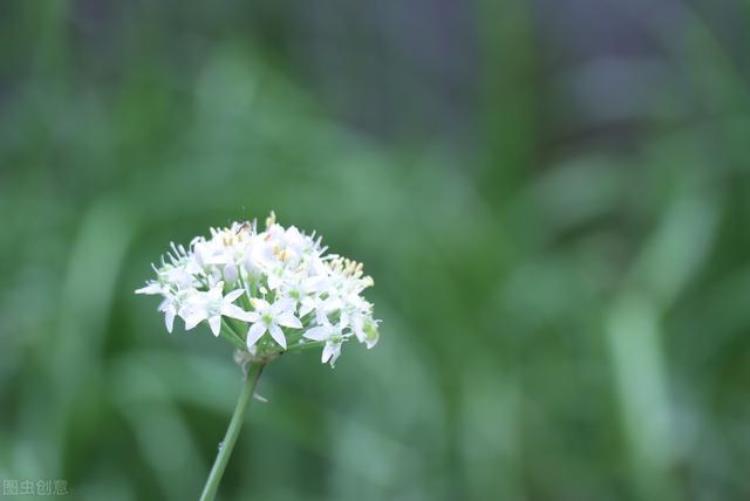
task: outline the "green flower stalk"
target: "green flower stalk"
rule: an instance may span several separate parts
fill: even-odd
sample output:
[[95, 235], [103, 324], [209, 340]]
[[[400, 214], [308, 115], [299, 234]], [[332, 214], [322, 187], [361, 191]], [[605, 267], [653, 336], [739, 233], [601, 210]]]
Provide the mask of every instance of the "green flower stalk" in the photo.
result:
[[224, 439], [220, 445], [218, 454], [211, 470], [200, 498], [200, 501], [209, 501], [214, 499], [220, 482], [227, 465], [240, 431], [245, 412], [251, 399], [264, 366], [263, 364], [255, 364], [248, 372], [241, 392]]

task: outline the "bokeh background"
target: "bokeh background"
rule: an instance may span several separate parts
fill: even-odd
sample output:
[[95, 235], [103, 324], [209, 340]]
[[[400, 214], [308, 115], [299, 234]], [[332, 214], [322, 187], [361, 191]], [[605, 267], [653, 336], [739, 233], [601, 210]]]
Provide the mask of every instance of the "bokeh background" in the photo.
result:
[[133, 296], [170, 240], [186, 242], [209, 227], [277, 212], [281, 222], [320, 232], [332, 249], [363, 261], [377, 284], [368, 295], [383, 322], [381, 344], [371, 351], [349, 345], [333, 371], [311, 353], [285, 357], [265, 371], [259, 391], [270, 403], [254, 402], [220, 491], [221, 499], [310, 500], [719, 500], [750, 499], [750, 3], [745, 0], [492, 0], [180, 2], [10, 1], [0, 6], [0, 479], [67, 479], [72, 500], [197, 499], [241, 386], [230, 348], [201, 329], [166, 334], [155, 298]]

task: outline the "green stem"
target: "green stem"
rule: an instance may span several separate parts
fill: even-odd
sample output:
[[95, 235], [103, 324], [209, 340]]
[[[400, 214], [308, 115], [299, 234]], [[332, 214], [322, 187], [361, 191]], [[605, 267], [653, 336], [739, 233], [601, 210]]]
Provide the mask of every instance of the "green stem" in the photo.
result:
[[214, 500], [218, 487], [238, 437], [249, 401], [253, 394], [259, 378], [264, 367], [263, 363], [251, 365], [245, 378], [244, 385], [240, 394], [223, 442], [219, 445], [219, 451], [207, 480], [199, 501], [210, 501]]
[[285, 351], [288, 352], [301, 351], [305, 350], [324, 346], [327, 343], [324, 341], [313, 341], [309, 342], [306, 342], [302, 344], [296, 344], [290, 347]]

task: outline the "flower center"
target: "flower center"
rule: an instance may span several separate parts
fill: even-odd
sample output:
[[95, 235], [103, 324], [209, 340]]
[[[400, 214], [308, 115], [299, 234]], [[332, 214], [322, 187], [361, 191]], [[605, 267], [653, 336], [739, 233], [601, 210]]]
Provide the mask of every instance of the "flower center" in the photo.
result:
[[215, 301], [211, 301], [208, 305], [208, 309], [211, 314], [214, 315], [220, 314], [221, 310], [222, 302], [221, 300], [217, 300]]
[[268, 326], [270, 326], [273, 322], [273, 318], [271, 314], [269, 313], [265, 313], [261, 315], [261, 319], [264, 324]]

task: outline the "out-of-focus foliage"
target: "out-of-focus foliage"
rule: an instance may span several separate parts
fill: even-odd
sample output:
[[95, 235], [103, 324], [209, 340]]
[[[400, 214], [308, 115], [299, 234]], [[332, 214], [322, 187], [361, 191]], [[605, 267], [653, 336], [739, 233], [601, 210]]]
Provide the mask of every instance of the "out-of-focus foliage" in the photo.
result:
[[270, 403], [254, 403], [221, 489], [222, 499], [452, 500], [457, 499], [747, 499], [750, 495], [750, 163], [749, 23], [747, 2], [571, 0], [448, 2], [184, 2], [18, 1], [0, 6], [0, 432], [0, 479], [67, 479], [73, 499], [192, 499], [199, 494], [241, 383], [228, 346], [202, 331], [166, 333], [154, 301], [131, 294], [150, 274], [149, 264], [171, 239], [181, 243], [213, 226], [276, 211], [283, 222], [325, 234], [330, 248], [363, 261], [376, 283], [369, 296], [383, 321], [380, 346], [368, 353], [353, 345], [332, 372], [311, 353], [286, 357], [265, 372], [259, 391]]

